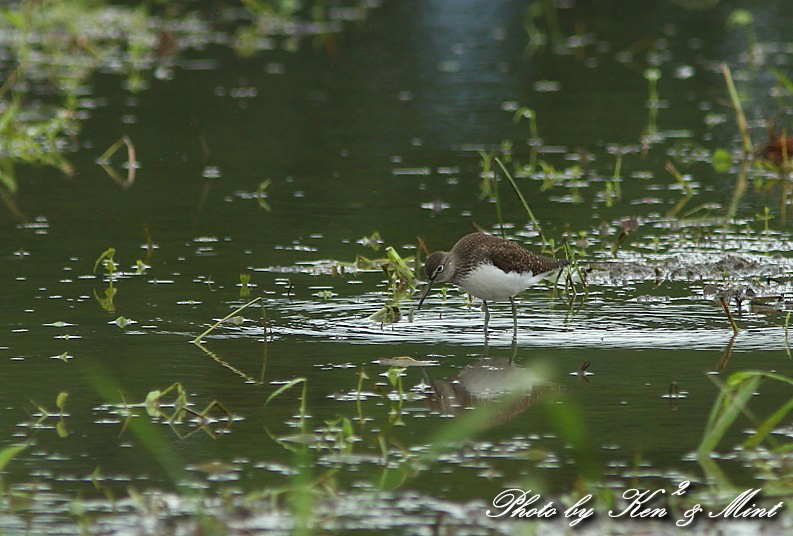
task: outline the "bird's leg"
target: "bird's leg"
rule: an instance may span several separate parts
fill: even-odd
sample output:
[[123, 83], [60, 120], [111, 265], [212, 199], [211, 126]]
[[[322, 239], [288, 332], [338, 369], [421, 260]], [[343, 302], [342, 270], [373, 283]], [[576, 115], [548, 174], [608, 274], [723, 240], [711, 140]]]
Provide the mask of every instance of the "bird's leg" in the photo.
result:
[[484, 329], [485, 339], [487, 339], [488, 335], [488, 327], [490, 316], [489, 311], [486, 300], [483, 300], [482, 305], [482, 309], [484, 310], [485, 316], [484, 325]]
[[513, 340], [517, 339], [517, 310], [516, 303], [514, 297], [510, 297], [511, 307], [512, 305], [513, 325]]

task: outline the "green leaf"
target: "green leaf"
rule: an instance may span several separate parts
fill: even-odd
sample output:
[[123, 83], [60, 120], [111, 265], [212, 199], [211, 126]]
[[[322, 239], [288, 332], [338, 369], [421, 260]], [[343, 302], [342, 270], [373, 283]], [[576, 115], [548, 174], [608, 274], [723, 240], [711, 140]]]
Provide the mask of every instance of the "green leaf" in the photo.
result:
[[66, 426], [66, 422], [60, 418], [56, 424], [56, 431], [57, 435], [61, 438], [67, 438], [69, 434], [68, 430]]
[[757, 446], [771, 431], [793, 408], [793, 397], [787, 403], [778, 409], [759, 426], [754, 434], [744, 441], [744, 448], [752, 448]]
[[17, 116], [19, 112], [20, 107], [19, 102], [19, 97], [15, 96], [12, 102], [8, 106], [5, 110], [0, 117], [0, 133], [4, 133], [9, 127]]
[[13, 10], [5, 10], [3, 14], [8, 21], [19, 30], [24, 32], [27, 26], [25, 18], [20, 11]]
[[93, 269], [93, 273], [96, 273], [98, 267], [102, 261], [107, 258], [113, 263], [114, 256], [116, 251], [115, 248], [110, 247], [103, 252], [97, 259]]
[[769, 71], [776, 77], [778, 82], [791, 94], [793, 94], [793, 81], [790, 80], [786, 74], [779, 70], [775, 68], [769, 68]]
[[644, 77], [649, 81], [658, 81], [661, 77], [661, 71], [656, 68], [648, 68], [643, 73]]
[[395, 304], [386, 304], [380, 309], [368, 317], [368, 320], [384, 324], [392, 324], [397, 322], [401, 319], [401, 314], [399, 306]]
[[56, 405], [58, 409], [62, 412], [64, 411], [65, 405], [68, 398], [68, 392], [64, 391], [61, 391], [57, 396], [56, 401]]
[[160, 398], [162, 394], [160, 390], [153, 390], [148, 393], [145, 399], [144, 405], [148, 414], [153, 417], [156, 417], [160, 415], [159, 406], [160, 402]]
[[712, 154], [711, 158], [711, 162], [714, 170], [720, 173], [727, 172], [730, 168], [732, 164], [732, 157], [729, 151], [725, 149], [721, 148], [715, 150]]
[[387, 372], [387, 377], [390, 383], [394, 387], [396, 387], [402, 374], [405, 370], [405, 368], [397, 367], [390, 367]]
[[10, 193], [15, 193], [17, 189], [17, 185], [13, 171], [14, 171], [13, 164], [10, 159], [6, 159], [0, 167], [0, 185], [4, 186]]
[[726, 432], [743, 410], [747, 402], [755, 391], [761, 379], [760, 375], [747, 376], [737, 372], [731, 376], [722, 390], [712, 410], [702, 440], [696, 452], [700, 455], [705, 455], [711, 452], [718, 444]]
[[728, 19], [727, 23], [728, 27], [739, 27], [751, 25], [753, 22], [753, 17], [752, 13], [748, 10], [744, 9], [737, 9], [732, 11]]
[[271, 209], [270, 205], [265, 201], [265, 190], [271, 185], [271, 180], [267, 179], [260, 183], [257, 189], [256, 196], [257, 202], [259, 206], [269, 212]]
[[390, 246], [386, 248], [386, 253], [387, 257], [391, 262], [400, 278], [401, 279], [406, 282], [412, 282], [415, 278], [413, 273], [406, 263], [393, 247]]
[[294, 379], [283, 385], [275, 391], [266, 399], [265, 404], [266, 405], [274, 398], [294, 386], [302, 382], [307, 382], [307, 379], [303, 377], [299, 377]]
[[536, 119], [536, 114], [534, 110], [530, 108], [526, 107], [522, 107], [517, 110], [513, 116], [513, 122], [517, 123], [522, 119]]
[[0, 471], [2, 471], [7, 464], [18, 454], [27, 448], [27, 445], [14, 445], [7, 447], [0, 451]]

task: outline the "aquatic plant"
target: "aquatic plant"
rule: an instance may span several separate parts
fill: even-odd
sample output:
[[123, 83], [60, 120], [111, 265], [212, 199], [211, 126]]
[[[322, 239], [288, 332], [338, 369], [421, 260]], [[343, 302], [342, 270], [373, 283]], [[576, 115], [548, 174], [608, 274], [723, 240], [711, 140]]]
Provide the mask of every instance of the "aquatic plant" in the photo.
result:
[[721, 68], [735, 116], [740, 135], [745, 156], [753, 152], [752, 144], [745, 115], [743, 109], [740, 97], [734, 83], [731, 71], [727, 63], [722, 63]]
[[656, 68], [649, 68], [644, 70], [643, 75], [648, 83], [648, 97], [647, 101], [648, 115], [647, 125], [642, 135], [643, 145], [646, 151], [647, 146], [659, 140], [657, 124], [657, 118], [659, 107], [659, 97], [657, 87], [658, 82], [661, 77], [661, 71]]
[[[387, 324], [392, 324], [398, 322], [402, 316], [400, 306], [400, 302], [411, 297], [416, 287], [417, 279], [415, 272], [408, 265], [411, 257], [403, 258], [391, 245], [385, 249], [386, 257], [381, 259], [370, 260], [359, 256], [356, 260], [356, 265], [378, 266], [384, 272], [389, 289], [388, 295], [385, 304], [377, 311], [369, 316], [369, 320], [380, 323], [381, 327]], [[418, 266], [414, 269], [419, 270]]]
[[527, 165], [521, 169], [521, 172], [529, 176], [534, 174], [537, 164], [538, 149], [541, 143], [537, 122], [537, 113], [533, 109], [526, 107], [519, 107], [513, 116], [513, 120], [516, 124], [525, 119], [529, 121], [529, 140], [530, 148], [529, 161]]
[[746, 9], [734, 9], [729, 15], [726, 24], [728, 28], [742, 28], [745, 34], [748, 50], [748, 57], [752, 66], [757, 66], [762, 64], [763, 55], [761, 46], [757, 39], [754, 29], [754, 17], [751, 11]]
[[[196, 411], [191, 408], [191, 404], [181, 383], [177, 382], [162, 390], [153, 390], [148, 393], [143, 404], [148, 415], [152, 417], [164, 419], [180, 439], [185, 439], [201, 429], [214, 439], [217, 431], [210, 428], [210, 423], [219, 422], [225, 420], [224, 429], [228, 428], [233, 421], [232, 415], [220, 401], [213, 400], [201, 411]], [[177, 427], [187, 415], [197, 418], [195, 423], [185, 434]], [[219, 410], [223, 418], [212, 417], [212, 413], [215, 409]], [[169, 400], [165, 397], [173, 392], [173, 398]]]
[[[203, 338], [214, 330], [221, 324], [234, 318], [242, 311], [258, 302], [263, 302], [263, 297], [258, 297], [237, 308], [213, 324], [203, 332], [194, 338], [190, 343], [199, 344]], [[264, 309], [263, 303], [261, 308]]]
[[57, 411], [53, 412], [49, 411], [43, 406], [33, 401], [31, 401], [38, 411], [37, 419], [32, 426], [36, 429], [41, 428], [43, 422], [51, 418], [57, 418], [57, 422], [55, 426], [56, 433], [62, 438], [68, 437], [68, 432], [64, 418], [69, 415], [65, 412], [65, 407], [68, 396], [68, 392], [62, 391], [57, 395], [55, 403]]
[[673, 176], [684, 193], [672, 209], [667, 212], [667, 217], [676, 217], [680, 210], [694, 197], [695, 192], [691, 184], [691, 179], [683, 175], [671, 161], [667, 161], [664, 168]]
[[[189, 1], [168, 2], [168, 9], [160, 9], [160, 2], [121, 6], [100, 0], [20, 0], [0, 7], [0, 50], [14, 61], [0, 89], [0, 198], [19, 219], [24, 219], [10, 197], [17, 189], [17, 165], [52, 166], [68, 176], [75, 173], [66, 155], [78, 149], [77, 137], [81, 121], [90, 114], [80, 105], [95, 72], [101, 69], [126, 76], [125, 88], [134, 93], [143, 90], [154, 72], [159, 76], [170, 68], [167, 58], [179, 52], [181, 46], [202, 45], [211, 31], [213, 13], [202, 20]], [[262, 44], [275, 35], [282, 36], [285, 50], [296, 50], [302, 37], [323, 36], [329, 50], [333, 47], [328, 35], [342, 30], [344, 22], [364, 19], [377, 2], [358, 3], [353, 10], [336, 9], [323, 0], [300, 2], [293, 0], [243, 0], [244, 6], [252, 17], [236, 20], [238, 49], [244, 49], [243, 42], [252, 44], [251, 52], [262, 50]], [[118, 185], [126, 189], [134, 183], [137, 165], [134, 145], [128, 136], [123, 136], [98, 159], [98, 163]], [[110, 165], [110, 157], [125, 144], [127, 148], [126, 178]], [[53, 97], [45, 104], [28, 96], [45, 86]], [[265, 179], [257, 189], [257, 201], [262, 208], [270, 211], [263, 194], [270, 182]]]
[[493, 162], [496, 157], [496, 153], [492, 152], [479, 151], [481, 175], [479, 200], [490, 200], [494, 202], [496, 207], [496, 213], [499, 230], [503, 238], [505, 235], [498, 185], [498, 177], [493, 167]]
[[751, 421], [753, 426], [748, 435], [736, 449], [758, 473], [763, 474], [765, 484], [762, 490], [766, 496], [783, 495], [789, 496], [793, 480], [793, 475], [786, 460], [793, 445], [784, 434], [775, 433], [778, 428], [793, 410], [793, 398], [786, 401], [764, 418], [756, 416], [749, 406], [751, 401], [759, 391], [762, 384], [772, 382], [789, 387], [793, 386], [793, 379], [776, 373], [757, 370], [746, 370], [732, 373], [723, 384], [717, 383], [720, 392], [712, 408], [697, 450], [697, 459], [706, 473], [719, 485], [728, 487], [729, 483], [716, 464], [714, 452], [730, 429], [743, 417]]
[[250, 274], [240, 274], [239, 279], [240, 277], [240, 298], [248, 298], [250, 295]]
[[615, 157], [615, 164], [613, 173], [611, 179], [605, 182], [604, 193], [605, 202], [607, 207], [611, 207], [615, 201], [618, 201], [622, 199], [621, 182], [621, 176], [623, 157], [623, 152], [620, 147], [616, 147], [614, 151]]
[[272, 182], [270, 179], [266, 179], [259, 184], [256, 191], [256, 196], [257, 202], [260, 207], [270, 213], [271, 209], [269, 204], [265, 201], [266, 195], [266, 191]]
[[[108, 148], [97, 160], [97, 162], [114, 182], [116, 182], [121, 188], [126, 189], [130, 187], [134, 184], [138, 164], [134, 145], [127, 135], [123, 136]], [[122, 146], [126, 146], [127, 150], [127, 160], [126, 164], [127, 170], [127, 174], [126, 178], [122, 178], [120, 174], [112, 167], [111, 162], [112, 157]]]
[[104, 290], [104, 296], [99, 296], [94, 288], [93, 293], [96, 300], [104, 310], [111, 314], [115, 313], [115, 306], [114, 299], [117, 293], [117, 289], [114, 285], [114, 278], [118, 265], [115, 260], [116, 248], [110, 247], [103, 252], [96, 260], [93, 269], [95, 275], [100, 265], [104, 268], [108, 279], [108, 286]]
[[7, 101], [3, 96], [9, 84], [17, 79], [13, 75], [0, 90], [0, 187], [11, 194], [17, 191], [16, 164], [23, 164], [54, 167], [67, 175], [72, 175], [74, 171], [72, 166], [63, 154], [64, 149], [68, 146], [68, 138], [77, 133], [77, 123], [74, 117], [74, 104], [70, 103], [68, 107], [60, 109], [52, 108], [39, 110], [37, 114], [23, 108], [22, 99], [19, 93], [14, 94], [11, 100]]
[[2, 498], [6, 493], [4, 481], [2, 475], [5, 469], [12, 460], [29, 446], [26, 442], [19, 444], [13, 444], [0, 449], [0, 498]]
[[533, 212], [529, 206], [525, 198], [518, 187], [512, 175], [501, 160], [495, 157], [495, 161], [499, 166], [512, 187], [516, 195], [520, 201], [529, 218], [533, 225], [535, 230], [539, 235], [541, 239], [543, 248], [547, 245], [547, 240]]
[[[553, 49], [561, 45], [563, 38], [558, 18], [556, 3], [549, 0], [537, 0], [528, 4], [524, 12], [524, 27], [528, 40], [525, 51], [527, 55], [531, 55], [543, 49], [549, 40]], [[545, 28], [541, 28], [536, 21], [540, 19], [545, 19]]]

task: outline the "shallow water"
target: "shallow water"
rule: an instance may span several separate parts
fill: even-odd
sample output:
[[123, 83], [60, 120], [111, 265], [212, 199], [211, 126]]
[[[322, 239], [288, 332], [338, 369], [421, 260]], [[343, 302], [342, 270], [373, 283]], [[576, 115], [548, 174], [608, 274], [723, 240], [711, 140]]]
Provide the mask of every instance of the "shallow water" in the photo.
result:
[[[336, 467], [341, 487], [358, 490], [376, 506], [424, 500], [433, 513], [487, 503], [503, 488], [531, 481], [548, 494], [566, 494], [586, 469], [552, 415], [556, 404], [571, 408], [605, 487], [674, 486], [683, 478], [704, 485], [705, 475], [693, 458], [717, 392], [715, 374], [755, 368], [788, 374], [790, 362], [783, 303], [766, 315], [746, 310], [736, 317], [742, 331], [733, 341], [729, 322], [705, 287], [750, 286], [762, 295], [790, 294], [789, 225], [781, 225], [778, 190], [747, 190], [729, 227], [722, 225], [738, 172], [716, 173], [708, 162], [710, 150], [740, 145], [718, 66], [727, 61], [737, 74], [755, 137], [764, 139], [763, 117], [776, 112], [767, 74], [746, 66], [744, 33], [725, 29], [727, 6], [691, 13], [669, 3], [616, 10], [583, 5], [558, 11], [564, 28], [580, 27], [584, 47], [527, 55], [522, 2], [385, 2], [366, 23], [338, 34], [333, 55], [306, 41], [294, 54], [274, 49], [244, 60], [220, 44], [184, 51], [169, 80], [152, 80], [146, 91], [132, 97], [113, 73], [94, 77], [96, 106], [87, 112], [72, 180], [47, 169], [24, 169], [17, 198], [24, 222], [2, 212], [0, 330], [0, 443], [33, 442], [5, 469], [4, 482], [21, 491], [35, 487], [38, 505], [0, 522], [10, 531], [27, 521], [37, 526], [68, 525], [74, 496], [101, 500], [87, 509], [102, 511], [107, 490], [230, 490], [237, 495], [286, 484], [297, 462], [289, 444], [309, 441], [316, 473]], [[512, 121], [517, 106], [534, 108], [542, 140], [537, 157], [561, 171], [579, 163], [581, 177], [543, 190], [539, 177], [518, 180], [547, 237], [585, 232], [589, 289], [576, 297], [539, 285], [520, 296], [518, 340], [512, 348], [509, 304], [495, 304], [485, 348], [480, 307], [452, 288], [444, 300], [434, 291], [420, 312], [407, 300], [399, 322], [383, 326], [369, 319], [389, 297], [382, 271], [350, 268], [357, 255], [379, 259], [388, 245], [411, 257], [419, 235], [431, 249], [448, 248], [475, 224], [498, 233], [495, 204], [479, 199], [479, 150], [496, 151], [509, 139], [515, 160], [530, 159], [529, 123]], [[407, 478], [388, 498], [368, 492], [456, 419], [511, 394], [514, 398], [486, 428]], [[218, 400], [233, 415], [231, 421], [215, 407], [205, 430], [189, 419], [173, 426], [141, 407], [149, 391], [181, 383], [195, 412]], [[134, 140], [140, 164], [135, 185], [122, 191], [94, 161], [122, 133]], [[780, 3], [758, 7], [755, 16], [768, 61], [787, 66], [791, 53], [777, 37], [791, 20]], [[506, 182], [500, 186], [506, 233], [535, 250], [542, 243]], [[746, 421], [725, 435], [721, 467], [737, 486], [757, 485], [753, 469], [730, 448], [745, 436]], [[695, 221], [666, 216], [683, 194], [663, 165], [671, 158], [697, 191], [683, 212], [708, 203]], [[660, 68], [658, 130], [644, 155], [640, 137], [648, 122], [646, 67]], [[266, 337], [259, 306], [243, 310], [244, 323], [215, 329], [200, 348], [188, 343], [214, 322], [259, 295], [268, 316]], [[754, 413], [766, 416], [790, 396], [783, 387], [768, 384], [751, 402]], [[434, 365], [405, 368], [401, 396], [380, 361], [405, 356]], [[110, 246], [118, 252], [112, 306], [105, 300], [108, 278], [93, 263]], [[615, 146], [623, 147], [621, 199], [607, 207], [603, 191], [615, 168]], [[264, 405], [274, 390], [297, 377], [306, 377], [306, 427], [300, 428], [300, 384]], [[325, 421], [348, 418], [358, 439], [343, 449]], [[385, 528], [410, 526], [411, 508], [383, 508]], [[60, 391], [69, 392], [65, 416], [40, 418], [39, 404], [52, 413]], [[624, 219], [635, 217], [639, 225], [612, 256]], [[378, 230], [384, 246], [376, 252], [360, 240]], [[767, 205], [774, 215], [769, 233], [755, 216]], [[360, 510], [344, 528], [361, 528], [371, 521]], [[267, 178], [267, 211], [257, 203], [257, 188]], [[250, 296], [241, 296], [240, 274], [250, 274]], [[138, 258], [151, 267], [136, 274]], [[684, 395], [668, 398], [673, 383]], [[589, 376], [575, 374], [586, 360]], [[119, 327], [119, 315], [134, 322]]]

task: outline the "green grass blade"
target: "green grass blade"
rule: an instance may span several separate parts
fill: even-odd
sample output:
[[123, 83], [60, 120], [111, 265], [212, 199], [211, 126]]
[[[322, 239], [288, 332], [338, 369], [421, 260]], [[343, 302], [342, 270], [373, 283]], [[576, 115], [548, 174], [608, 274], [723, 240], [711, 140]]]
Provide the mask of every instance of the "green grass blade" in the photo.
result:
[[755, 448], [771, 431], [792, 409], [793, 411], [793, 397], [787, 403], [778, 409], [759, 426], [754, 434], [744, 441], [743, 446], [746, 448]]
[[29, 446], [25, 444], [19, 445], [13, 445], [0, 450], [0, 471], [2, 471], [9, 462], [18, 454], [24, 450]]
[[107, 249], [96, 259], [95, 264], [93, 269], [93, 273], [96, 273], [97, 269], [102, 261], [107, 258], [113, 259], [115, 255], [116, 250], [112, 247]]
[[274, 398], [278, 396], [287, 390], [302, 382], [307, 382], [307, 379], [304, 377], [300, 377], [292, 380], [278, 388], [278, 389], [269, 395], [265, 402], [265, 406]]
[[744, 152], [748, 154], [752, 153], [753, 149], [750, 136], [749, 135], [747, 122], [743, 111], [740, 97], [734, 84], [733, 78], [730, 70], [726, 63], [721, 65], [722, 71], [730, 98], [733, 107], [742, 141]]
[[534, 226], [538, 232], [542, 241], [543, 249], [547, 243], [547, 241], [543, 233], [539, 223], [534, 215], [525, 198], [519, 189], [514, 179], [509, 172], [506, 167], [500, 159], [497, 157], [493, 159], [500, 166], [506, 177], [512, 186]]
[[243, 310], [257, 302], [262, 300], [261, 296], [254, 299], [236, 309], [221, 319], [211, 326], [206, 330], [190, 342], [194, 344], [198, 344], [201, 340], [204, 337], [222, 323], [232, 317], [236, 315]]
[[728, 384], [724, 386], [712, 410], [702, 439], [697, 451], [698, 456], [706, 456], [716, 447], [726, 432], [736, 419], [743, 411], [746, 403], [754, 393], [761, 379], [757, 374], [740, 378], [739, 381], [733, 381], [733, 377], [728, 380]]
[[787, 75], [778, 69], [774, 68], [770, 68], [769, 71], [776, 77], [779, 84], [783, 87], [793, 96], [793, 83]]

